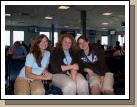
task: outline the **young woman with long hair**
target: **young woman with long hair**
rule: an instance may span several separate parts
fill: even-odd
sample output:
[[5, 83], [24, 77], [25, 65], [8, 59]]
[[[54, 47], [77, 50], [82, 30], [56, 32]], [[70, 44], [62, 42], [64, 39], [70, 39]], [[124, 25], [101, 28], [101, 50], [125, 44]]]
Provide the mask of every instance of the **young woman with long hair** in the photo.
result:
[[50, 52], [45, 49], [48, 47], [48, 39], [45, 34], [44, 36], [42, 33], [36, 40], [34, 44], [31, 48], [29, 53], [26, 58], [25, 65], [21, 70], [16, 80], [15, 79], [14, 88], [14, 94], [17, 95], [31, 95], [29, 94], [38, 95], [44, 95], [45, 93], [45, 89], [43, 83], [42, 85], [42, 80], [51, 80], [52, 78], [52, 74], [48, 72], [47, 67], [48, 69], [49, 60], [50, 56]]

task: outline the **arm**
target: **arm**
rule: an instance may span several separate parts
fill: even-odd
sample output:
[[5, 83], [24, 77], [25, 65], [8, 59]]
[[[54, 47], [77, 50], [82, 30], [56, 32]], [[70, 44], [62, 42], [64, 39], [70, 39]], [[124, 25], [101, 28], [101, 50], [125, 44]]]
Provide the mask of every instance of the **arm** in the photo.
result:
[[106, 63], [104, 50], [103, 50], [99, 48], [99, 49], [96, 50], [98, 57], [98, 63], [96, 67], [99, 68], [100, 72], [99, 76], [100, 74], [100, 76], [104, 76], [106, 72], [110, 72], [109, 68], [108, 68]]
[[23, 52], [22, 55], [13, 57], [13, 59], [24, 60], [25, 60], [27, 53], [27, 52], [25, 48], [25, 47], [22, 46], [21, 48]]
[[85, 64], [84, 61], [81, 59], [84, 57], [81, 51], [76, 55], [78, 55], [78, 59], [77, 57], [79, 67], [79, 71], [82, 75], [86, 77], [87, 73], [88, 72], [84, 72], [85, 67], [86, 68], [90, 68], [89, 67], [86, 62]]
[[79, 68], [78, 64], [74, 63], [76, 64], [66, 65], [61, 65], [61, 68], [63, 72], [67, 71], [68, 70], [77, 70], [75, 71], [79, 70]]
[[93, 70], [89, 68], [84, 68], [84, 72], [87, 72], [90, 77], [94, 74]]
[[51, 80], [52, 76], [42, 75], [37, 75], [32, 73], [32, 68], [28, 66], [26, 66], [25, 69], [25, 75], [28, 79], [29, 78], [37, 80]]
[[61, 68], [63, 72], [65, 72], [72, 69], [73, 66], [71, 65], [61, 65]]
[[23, 56], [18, 56], [13, 58], [13, 59], [24, 60], [25, 60], [26, 55], [21, 55]]

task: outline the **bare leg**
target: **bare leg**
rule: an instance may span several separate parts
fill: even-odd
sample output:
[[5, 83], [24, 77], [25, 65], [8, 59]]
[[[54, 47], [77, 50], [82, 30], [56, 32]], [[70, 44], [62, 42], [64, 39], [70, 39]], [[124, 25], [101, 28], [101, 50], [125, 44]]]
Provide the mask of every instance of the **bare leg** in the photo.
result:
[[104, 90], [103, 94], [108, 95], [115, 95], [114, 91], [112, 90]]
[[110, 95], [114, 95], [114, 88], [113, 90], [114, 79], [113, 74], [108, 72], [108, 73], [105, 74], [102, 86], [102, 90], [103, 94]]
[[78, 73], [77, 76], [76, 81], [77, 89], [77, 93], [80, 95], [89, 95], [88, 82], [89, 81], [85, 81], [87, 80], [81, 75], [83, 74]]
[[89, 77], [89, 81], [91, 92], [91, 94], [96, 95], [100, 95], [101, 93], [101, 85], [100, 76], [99, 76], [95, 74], [93, 76]]
[[65, 74], [53, 74], [52, 79], [52, 84], [58, 87], [62, 90], [64, 95], [75, 95], [76, 93], [76, 82], [71, 79], [71, 77], [70, 77]]
[[93, 85], [91, 88], [91, 93], [94, 95], [100, 95], [101, 94], [101, 90], [99, 86], [100, 85]]

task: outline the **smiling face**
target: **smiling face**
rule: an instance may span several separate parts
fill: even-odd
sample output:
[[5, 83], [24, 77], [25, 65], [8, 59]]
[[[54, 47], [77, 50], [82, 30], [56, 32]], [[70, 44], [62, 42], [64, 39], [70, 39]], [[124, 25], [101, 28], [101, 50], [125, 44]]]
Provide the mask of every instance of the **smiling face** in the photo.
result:
[[84, 40], [85, 39], [80, 39], [79, 38], [78, 43], [79, 48], [85, 51], [86, 50], [89, 48], [89, 42]]
[[39, 44], [40, 45], [38, 45], [41, 51], [45, 50], [48, 46], [48, 41], [46, 37], [44, 37]]
[[71, 48], [72, 44], [72, 40], [68, 37], [64, 37], [62, 41], [62, 46], [63, 50], [69, 50]]

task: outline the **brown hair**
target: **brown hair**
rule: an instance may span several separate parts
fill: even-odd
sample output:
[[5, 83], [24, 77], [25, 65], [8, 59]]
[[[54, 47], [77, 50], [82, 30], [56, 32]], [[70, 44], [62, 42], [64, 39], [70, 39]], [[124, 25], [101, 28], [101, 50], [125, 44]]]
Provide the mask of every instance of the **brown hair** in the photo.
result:
[[68, 37], [72, 42], [71, 48], [69, 48], [73, 51], [76, 51], [77, 49], [76, 42], [74, 38], [71, 34], [67, 33], [63, 34], [60, 34], [58, 42], [56, 48], [62, 48], [62, 42], [65, 37]]
[[38, 37], [35, 42], [33, 46], [31, 47], [30, 52], [31, 53], [33, 54], [36, 60], [36, 62], [40, 68], [41, 66], [42, 54], [40, 50], [39, 45], [42, 39], [45, 37], [47, 40], [48, 42], [48, 39], [46, 35], [42, 34], [39, 36]]
[[88, 43], [89, 47], [89, 51], [90, 53], [92, 49], [91, 44], [89, 41], [88, 37], [87, 37], [83, 35], [81, 36], [77, 39], [77, 45], [79, 45], [79, 40], [82, 39], [87, 42], [89, 42], [89, 45]]

